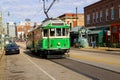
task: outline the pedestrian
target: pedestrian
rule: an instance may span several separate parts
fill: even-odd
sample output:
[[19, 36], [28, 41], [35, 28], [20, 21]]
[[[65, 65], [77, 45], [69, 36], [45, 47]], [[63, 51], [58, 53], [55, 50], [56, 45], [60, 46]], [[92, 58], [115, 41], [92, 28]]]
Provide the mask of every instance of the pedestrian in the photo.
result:
[[95, 41], [92, 41], [91, 44], [92, 44], [92, 48], [95, 48]]

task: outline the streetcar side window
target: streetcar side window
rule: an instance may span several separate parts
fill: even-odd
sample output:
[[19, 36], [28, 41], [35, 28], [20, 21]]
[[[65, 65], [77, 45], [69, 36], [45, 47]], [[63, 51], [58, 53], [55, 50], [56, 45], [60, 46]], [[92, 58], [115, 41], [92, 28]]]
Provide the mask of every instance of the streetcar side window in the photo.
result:
[[56, 31], [56, 36], [61, 36], [61, 28], [57, 28]]
[[66, 29], [66, 36], [70, 35], [69, 34], [69, 29]]
[[50, 29], [50, 36], [55, 36], [55, 29]]
[[62, 31], [62, 35], [65, 36], [65, 28], [63, 28]]
[[47, 37], [48, 35], [48, 30], [46, 29], [45, 28], [43, 34], [44, 32], [44, 37]]

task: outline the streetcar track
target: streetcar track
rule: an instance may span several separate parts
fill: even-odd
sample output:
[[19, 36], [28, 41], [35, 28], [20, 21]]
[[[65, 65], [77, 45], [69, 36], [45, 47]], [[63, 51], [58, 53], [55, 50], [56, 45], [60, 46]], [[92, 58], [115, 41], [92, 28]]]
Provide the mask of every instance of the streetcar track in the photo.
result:
[[[102, 80], [104, 79], [100, 79], [103, 77], [99, 75], [95, 76], [95, 75], [99, 73], [106, 72], [104, 73], [102, 74], [107, 75], [107, 77], [110, 75], [104, 74], [107, 73], [116, 75], [120, 75], [120, 72], [118, 72], [111, 70], [100, 67], [93, 65], [85, 63], [82, 62], [69, 59], [65, 58], [67, 59], [60, 59], [62, 60], [58, 59], [48, 59], [51, 61], [63, 66], [71, 70], [83, 75], [88, 77], [94, 80]], [[113, 80], [114, 79], [115, 80], [119, 80], [120, 78], [120, 77], [116, 78], [115, 75], [113, 79], [107, 79], [106, 78], [103, 80]], [[91, 74], [90, 75], [89, 69], [92, 69], [90, 71], [94, 71], [95, 73]], [[77, 66], [78, 64], [79, 69], [75, 67], [77, 67]], [[99, 71], [101, 72], [97, 72], [97, 70]], [[96, 71], [93, 70], [95, 69]], [[81, 66], [83, 67], [80, 67]]]
[[[119, 80], [120, 79], [120, 77], [117, 76], [117, 77], [114, 76], [113, 78], [110, 76], [110, 78], [108, 79], [105, 78], [105, 79], [99, 79], [103, 77], [99, 77], [99, 75], [97, 77], [89, 73], [89, 71], [86, 70], [86, 69], [88, 69], [92, 67], [93, 69], [92, 70], [95, 68], [96, 69], [104, 72], [103, 72], [110, 73], [110, 74], [114, 74], [114, 75], [120, 75], [120, 72], [115, 71], [93, 65], [92, 64], [84, 63], [84, 62], [81, 62], [76, 60], [68, 59], [67, 57], [66, 59], [49, 59], [50, 61], [55, 62], [56, 64], [59, 64], [59, 65], [63, 66], [75, 72], [76, 72], [85, 76], [88, 77], [94, 80]], [[76, 69], [75, 66], [72, 66], [68, 64], [72, 64], [72, 65], [75, 65], [73, 63], [67, 63], [65, 64], [64, 60], [68, 60], [68, 61], [74, 61], [74, 62], [77, 62], [79, 65], [82, 65], [82, 67], [79, 66], [80, 67], [79, 70]], [[22, 49], [27, 50], [24, 47], [21, 47]], [[82, 70], [84, 68], [84, 66], [86, 67], [87, 66], [87, 68], [84, 69], [84, 70]], [[95, 71], [94, 75], [98, 71]], [[102, 74], [107, 75], [105, 73]], [[109, 76], [107, 76], [108, 78]], [[83, 65], [85, 65], [83, 66]], [[88, 66], [90, 66], [88, 67]], [[84, 71], [85, 70], [85, 71]], [[104, 77], [103, 78], [104, 78]]]
[[78, 73], [90, 78], [94, 80], [100, 80], [96, 78], [89, 75], [82, 72], [80, 72], [76, 70], [75, 70], [72, 68], [68, 66], [62, 65], [64, 64], [59, 63], [56, 61], [50, 59], [50, 61], [54, 62], [67, 68]]
[[[100, 69], [104, 69], [104, 70], [112, 72], [118, 74], [120, 74], [120, 72], [119, 72], [112, 70], [102, 67], [98, 67], [98, 66], [86, 63], [78, 61], [78, 62], [86, 64]], [[69, 58], [69, 59], [74, 60], [74, 59]], [[77, 61], [76, 59], [75, 61]]]
[[0, 56], [0, 61], [1, 61], [4, 54], [4, 53], [3, 49], [1, 52], [2, 52]]

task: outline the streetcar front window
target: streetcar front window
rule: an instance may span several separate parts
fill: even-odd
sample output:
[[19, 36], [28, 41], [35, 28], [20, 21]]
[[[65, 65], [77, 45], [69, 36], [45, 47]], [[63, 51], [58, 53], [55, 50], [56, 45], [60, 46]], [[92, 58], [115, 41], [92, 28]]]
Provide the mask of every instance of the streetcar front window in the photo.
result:
[[50, 29], [50, 36], [55, 36], [55, 29]]
[[61, 36], [61, 28], [57, 28], [56, 31], [56, 36]]
[[65, 28], [57, 28], [56, 31], [56, 36], [68, 36], [69, 34], [69, 29]]
[[53, 29], [54, 28], [50, 29], [50, 36], [59, 36], [57, 37], [62, 36], [68, 36], [69, 34], [69, 29], [65, 28], [55, 28]]

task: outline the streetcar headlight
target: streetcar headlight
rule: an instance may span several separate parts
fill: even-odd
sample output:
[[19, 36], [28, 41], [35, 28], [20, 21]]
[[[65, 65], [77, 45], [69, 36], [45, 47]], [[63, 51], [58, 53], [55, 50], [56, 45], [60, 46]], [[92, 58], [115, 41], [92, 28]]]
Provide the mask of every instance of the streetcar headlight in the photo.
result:
[[60, 46], [60, 42], [58, 42], [57, 45]]

